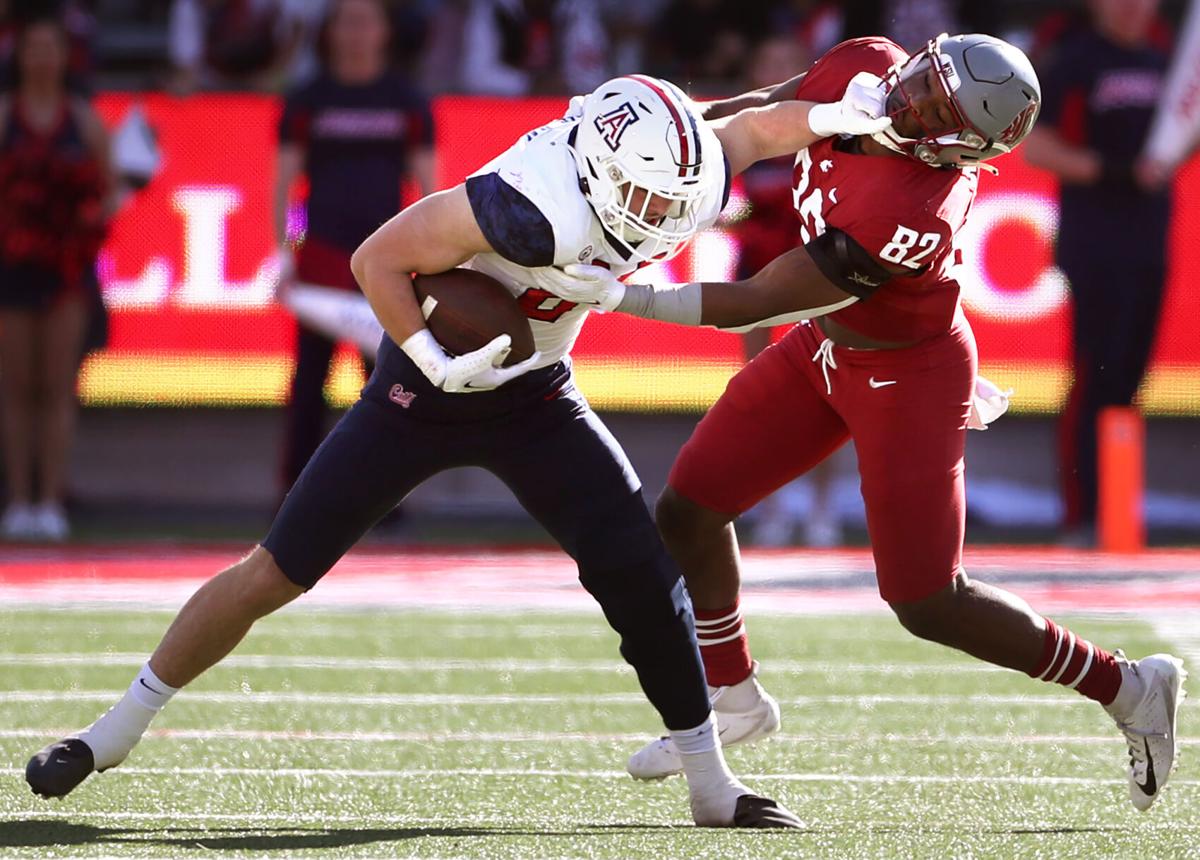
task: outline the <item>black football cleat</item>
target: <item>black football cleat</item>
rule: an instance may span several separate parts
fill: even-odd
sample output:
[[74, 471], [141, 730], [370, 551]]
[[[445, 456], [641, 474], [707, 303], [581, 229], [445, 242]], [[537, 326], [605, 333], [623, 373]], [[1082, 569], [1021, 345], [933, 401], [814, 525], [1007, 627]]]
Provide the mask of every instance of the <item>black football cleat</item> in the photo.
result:
[[804, 823], [790, 811], [782, 807], [775, 801], [764, 797], [748, 794], [739, 797], [736, 802], [733, 826], [740, 828], [764, 828], [799, 829], [804, 827]]
[[64, 797], [77, 787], [95, 769], [93, 752], [85, 742], [77, 738], [67, 738], [47, 746], [31, 758], [26, 767], [25, 778], [34, 793], [45, 798]]

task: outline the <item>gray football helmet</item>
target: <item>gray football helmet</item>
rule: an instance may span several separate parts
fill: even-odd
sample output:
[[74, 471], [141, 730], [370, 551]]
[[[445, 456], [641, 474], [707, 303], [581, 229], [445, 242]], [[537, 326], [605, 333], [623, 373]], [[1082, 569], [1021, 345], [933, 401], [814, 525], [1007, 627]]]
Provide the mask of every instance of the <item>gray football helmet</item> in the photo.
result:
[[[932, 166], [950, 165], [965, 166], [981, 162], [1011, 151], [1030, 132], [1039, 111], [1041, 102], [1040, 84], [1031, 63], [1021, 50], [1002, 40], [983, 34], [949, 36], [942, 34], [929, 42], [925, 48], [890, 69], [884, 79], [889, 91], [898, 87], [903, 103], [900, 111], [911, 110], [920, 127], [929, 132], [919, 138], [902, 138], [891, 128], [874, 135], [876, 140], [888, 147]], [[904, 87], [905, 81], [925, 72], [931, 66], [949, 99], [958, 126], [948, 131], [931, 131], [916, 111]]]

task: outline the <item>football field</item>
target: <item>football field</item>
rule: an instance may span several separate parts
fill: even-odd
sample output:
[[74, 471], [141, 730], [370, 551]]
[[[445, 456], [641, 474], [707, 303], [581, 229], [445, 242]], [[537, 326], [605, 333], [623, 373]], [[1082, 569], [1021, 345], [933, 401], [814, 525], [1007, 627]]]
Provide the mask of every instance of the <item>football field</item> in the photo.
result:
[[[729, 832], [691, 828], [683, 780], [639, 784], [623, 773], [625, 758], [660, 728], [598, 611], [525, 607], [298, 604], [262, 621], [232, 656], [174, 698], [125, 765], [90, 779], [62, 802], [33, 798], [22, 778], [24, 762], [40, 746], [89, 722], [120, 695], [174, 613], [153, 603], [22, 605], [11, 599], [0, 603], [0, 856], [625, 858], [914, 857], [941, 858], [1200, 857], [1200, 778], [1195, 767], [1200, 709], [1188, 701], [1181, 710], [1182, 764], [1153, 811], [1137, 814], [1127, 800], [1124, 741], [1099, 707], [1071, 693], [910, 638], [887, 613], [751, 614], [748, 623], [763, 682], [783, 704], [784, 730], [770, 743], [729, 749], [729, 762], [749, 785], [782, 801], [808, 824], [804, 832]], [[1169, 648], [1187, 657], [1200, 637], [1193, 613], [1163, 625], [1127, 615], [1058, 614], [1080, 634], [1138, 656]]]

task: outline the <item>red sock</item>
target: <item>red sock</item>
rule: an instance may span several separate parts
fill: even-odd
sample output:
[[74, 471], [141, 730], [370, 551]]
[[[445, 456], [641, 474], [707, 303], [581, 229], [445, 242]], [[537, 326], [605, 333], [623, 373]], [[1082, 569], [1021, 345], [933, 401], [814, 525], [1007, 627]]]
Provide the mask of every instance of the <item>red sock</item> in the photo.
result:
[[1083, 695], [1104, 705], [1111, 704], [1121, 685], [1121, 670], [1114, 656], [1048, 619], [1044, 619], [1046, 625], [1043, 652], [1036, 666], [1029, 673], [1032, 677], [1072, 688]]
[[747, 678], [752, 673], [752, 663], [746, 634], [738, 601], [729, 606], [715, 610], [695, 609], [695, 626], [708, 684], [712, 686], [731, 686]]

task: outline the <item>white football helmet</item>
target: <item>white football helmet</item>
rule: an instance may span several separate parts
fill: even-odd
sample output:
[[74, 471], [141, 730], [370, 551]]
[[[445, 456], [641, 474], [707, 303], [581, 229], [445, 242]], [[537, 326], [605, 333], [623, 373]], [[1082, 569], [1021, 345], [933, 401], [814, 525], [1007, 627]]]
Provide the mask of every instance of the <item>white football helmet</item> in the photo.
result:
[[[714, 165], [722, 162], [720, 143], [689, 98], [669, 82], [642, 75], [629, 75], [605, 82], [583, 100], [582, 113], [573, 146], [583, 192], [607, 231], [624, 244], [633, 257], [646, 261], [668, 259], [678, 253], [698, 229], [701, 199], [719, 174]], [[652, 196], [672, 202], [664, 217], [654, 218], [648, 214]]]

